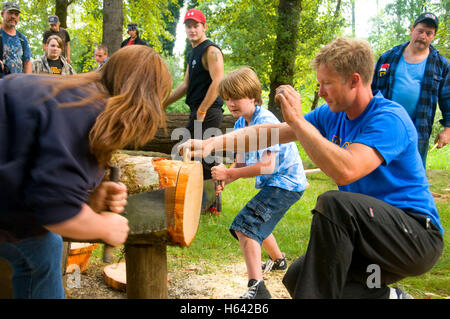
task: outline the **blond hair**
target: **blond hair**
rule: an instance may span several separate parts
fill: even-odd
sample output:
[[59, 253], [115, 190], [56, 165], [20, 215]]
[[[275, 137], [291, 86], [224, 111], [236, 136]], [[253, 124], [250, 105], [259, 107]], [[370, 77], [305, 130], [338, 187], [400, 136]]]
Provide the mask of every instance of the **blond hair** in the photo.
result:
[[219, 93], [220, 97], [224, 100], [233, 99], [240, 99], [244, 98], [255, 99], [255, 103], [258, 105], [262, 105], [261, 89], [261, 85], [259, 80], [256, 74], [253, 70], [248, 67], [242, 67], [242, 68], [229, 72], [223, 79], [219, 85]]
[[321, 49], [311, 63], [316, 72], [320, 65], [324, 65], [330, 67], [340, 74], [345, 81], [353, 74], [356, 73], [360, 74], [363, 85], [370, 85], [373, 77], [374, 67], [374, 56], [371, 48], [368, 42], [363, 40], [341, 37], [339, 37]]
[[149, 47], [140, 45], [136, 46], [127, 46], [114, 53], [103, 67], [98, 71], [75, 75], [71, 75], [58, 83], [54, 82], [53, 96], [64, 90], [77, 87], [83, 87], [90, 95], [84, 99], [61, 105], [59, 107], [72, 107], [97, 104], [99, 102], [105, 103], [105, 107], [98, 117], [89, 134], [90, 150], [97, 160], [100, 166], [104, 167], [108, 166], [112, 153], [129, 145], [135, 148], [143, 145], [153, 138], [159, 126], [165, 128], [165, 114], [163, 106], [168, 97], [172, 87], [172, 77], [166, 65], [158, 53]]

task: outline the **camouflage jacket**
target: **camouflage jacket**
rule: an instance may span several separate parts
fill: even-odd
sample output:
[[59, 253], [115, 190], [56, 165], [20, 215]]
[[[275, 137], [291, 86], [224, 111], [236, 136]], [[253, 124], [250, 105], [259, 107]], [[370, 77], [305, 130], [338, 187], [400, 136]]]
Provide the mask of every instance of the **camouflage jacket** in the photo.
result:
[[[41, 73], [48, 74], [53, 74], [50, 67], [48, 63], [47, 56], [43, 55], [32, 62], [32, 72], [37, 74]], [[61, 75], [70, 75], [75, 74], [75, 72], [73, 68], [62, 55], [60, 58], [63, 64]]]

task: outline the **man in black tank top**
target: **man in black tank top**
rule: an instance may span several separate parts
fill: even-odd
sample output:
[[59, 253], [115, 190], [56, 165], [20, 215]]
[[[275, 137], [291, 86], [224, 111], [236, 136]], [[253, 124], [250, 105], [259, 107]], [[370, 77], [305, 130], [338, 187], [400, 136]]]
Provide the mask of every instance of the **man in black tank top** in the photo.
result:
[[[203, 139], [205, 131], [208, 130], [206, 138], [211, 137], [212, 128], [219, 130], [223, 117], [222, 100], [218, 94], [218, 87], [223, 77], [224, 71], [223, 55], [219, 47], [206, 37], [206, 20], [202, 12], [196, 9], [190, 9], [186, 14], [184, 20], [186, 34], [193, 48], [188, 55], [188, 63], [185, 74], [184, 80], [171, 94], [165, 106], [173, 103], [186, 95], [186, 103], [190, 108], [190, 117], [187, 127], [190, 133], [190, 138]], [[204, 179], [211, 179], [211, 168], [215, 163], [207, 163], [211, 160], [202, 161], [203, 169]]]

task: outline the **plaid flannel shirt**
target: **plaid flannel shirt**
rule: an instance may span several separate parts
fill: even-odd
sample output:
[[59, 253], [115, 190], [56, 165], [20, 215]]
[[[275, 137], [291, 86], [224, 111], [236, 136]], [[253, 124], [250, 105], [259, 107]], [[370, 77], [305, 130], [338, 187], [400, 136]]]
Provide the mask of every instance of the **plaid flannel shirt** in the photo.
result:
[[[440, 122], [444, 127], [450, 127], [450, 65], [448, 60], [440, 54], [434, 47], [430, 45], [430, 51], [426, 65], [424, 77], [421, 86], [421, 90], [416, 110], [416, 118], [413, 120], [418, 133], [418, 144], [420, 153], [425, 166], [426, 157], [428, 150], [428, 146], [436, 110], [437, 103], [439, 103], [443, 118]], [[395, 75], [396, 68], [403, 53], [409, 42], [405, 43], [395, 47], [381, 55], [376, 64], [372, 84], [372, 91], [380, 90], [384, 97], [388, 99], [392, 99]]]

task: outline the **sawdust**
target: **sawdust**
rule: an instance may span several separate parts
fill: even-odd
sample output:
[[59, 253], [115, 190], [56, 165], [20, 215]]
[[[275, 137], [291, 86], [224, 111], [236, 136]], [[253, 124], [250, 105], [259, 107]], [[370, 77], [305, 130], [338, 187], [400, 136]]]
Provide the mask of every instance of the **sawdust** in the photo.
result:
[[[247, 276], [245, 262], [226, 265], [217, 270], [206, 269], [205, 265], [200, 264], [192, 265], [185, 265], [181, 270], [178, 266], [176, 270], [168, 269], [168, 295], [169, 299], [233, 299], [237, 298], [245, 292], [247, 281]], [[106, 285], [102, 275], [105, 264], [97, 260], [92, 260], [89, 265], [86, 271], [81, 274], [80, 287], [66, 288], [66, 296], [70, 299], [126, 299], [126, 293], [118, 291]], [[265, 283], [272, 295], [272, 298], [281, 299], [291, 298], [281, 281], [285, 271], [273, 271], [264, 275]]]

